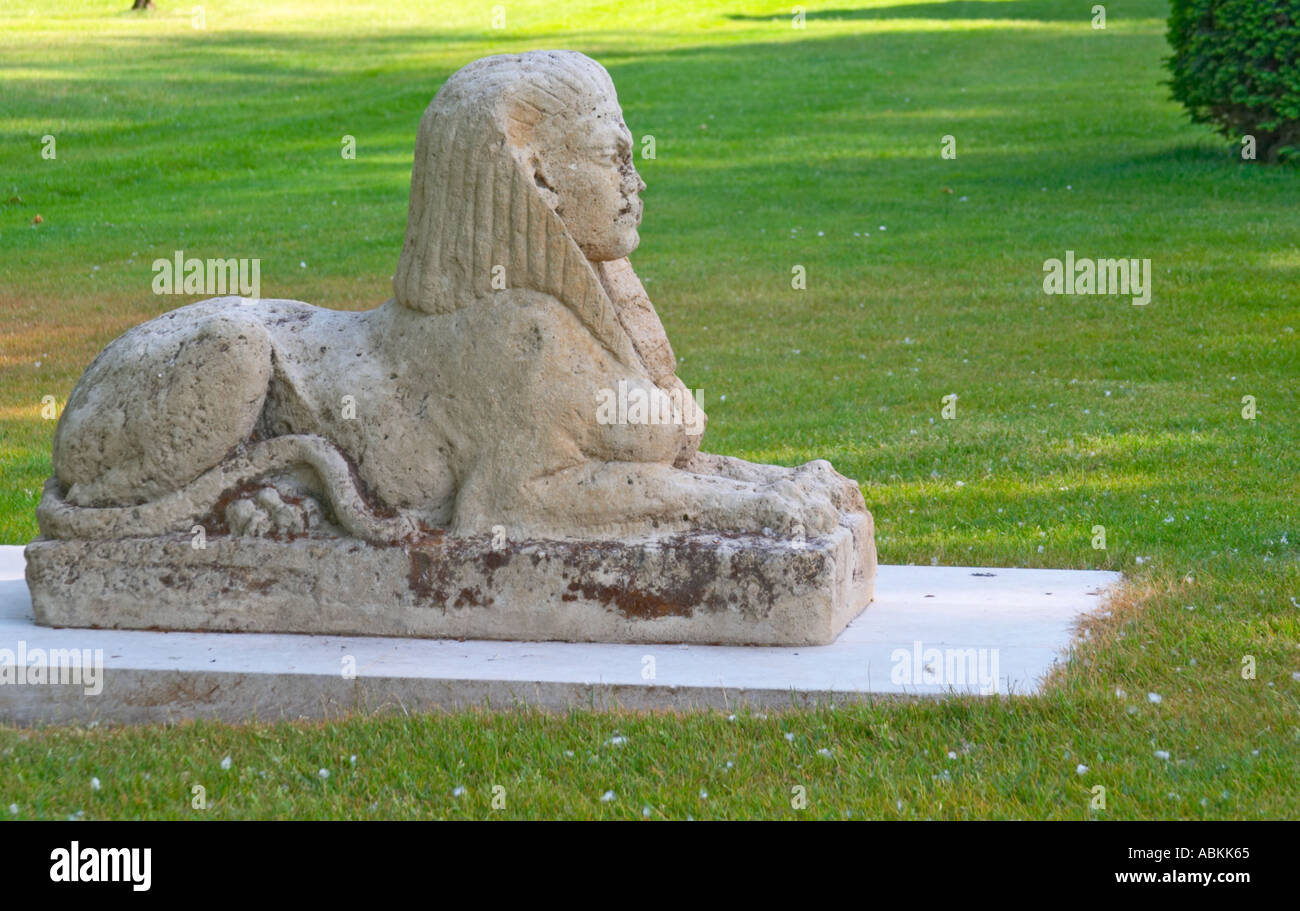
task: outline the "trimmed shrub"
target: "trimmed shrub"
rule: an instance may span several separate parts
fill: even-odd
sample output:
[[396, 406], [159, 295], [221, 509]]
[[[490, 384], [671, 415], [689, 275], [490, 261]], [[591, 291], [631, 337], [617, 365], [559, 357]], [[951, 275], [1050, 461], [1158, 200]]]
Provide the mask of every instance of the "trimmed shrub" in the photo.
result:
[[1194, 122], [1214, 124], [1219, 132], [1236, 142], [1253, 135], [1258, 161], [1300, 160], [1300, 0], [1171, 0], [1168, 39], [1174, 54], [1167, 60], [1173, 97], [1187, 108]]

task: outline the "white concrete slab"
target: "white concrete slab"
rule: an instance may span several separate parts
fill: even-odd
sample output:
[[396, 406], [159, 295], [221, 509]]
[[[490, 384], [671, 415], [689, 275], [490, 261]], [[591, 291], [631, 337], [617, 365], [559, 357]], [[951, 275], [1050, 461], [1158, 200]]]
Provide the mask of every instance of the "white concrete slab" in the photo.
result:
[[553, 709], [587, 705], [662, 708], [761, 706], [772, 708], [888, 697], [930, 697], [956, 693], [1032, 694], [1070, 645], [1078, 618], [1101, 607], [1106, 589], [1120, 581], [1118, 572], [911, 566], [880, 566], [874, 603], [829, 646], [792, 648], [434, 640], [326, 636], [51, 629], [34, 625], [21, 547], [0, 546], [0, 676], [41, 663], [33, 649], [102, 650], [102, 692], [88, 695], [86, 683], [0, 683], [0, 720], [23, 724], [50, 721], [157, 721], [209, 716], [229, 720], [332, 716], [347, 711], [427, 710], [527, 703]]

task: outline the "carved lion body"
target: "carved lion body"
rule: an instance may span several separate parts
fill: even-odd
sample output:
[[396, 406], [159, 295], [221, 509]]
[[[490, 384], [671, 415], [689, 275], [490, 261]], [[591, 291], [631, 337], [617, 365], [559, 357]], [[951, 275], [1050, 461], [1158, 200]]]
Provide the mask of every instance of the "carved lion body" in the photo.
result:
[[93, 537], [171, 533], [211, 515], [249, 533], [307, 530], [317, 499], [331, 527], [365, 539], [400, 540], [432, 528], [475, 534], [502, 525], [517, 533], [569, 536], [680, 529], [830, 531], [842, 509], [864, 510], [858, 487], [819, 461], [792, 470], [697, 453], [702, 420], [688, 394], [673, 423], [602, 422], [595, 417], [600, 396], [621, 385], [646, 392], [681, 393], [671, 346], [625, 256], [636, 246], [642, 184], [631, 164], [631, 143], [606, 72], [590, 59], [566, 51], [477, 60], [451, 77], [425, 112], [417, 142], [406, 236], [390, 302], [363, 313], [333, 311], [294, 301], [217, 298], [181, 308], [126, 332], [100, 354], [73, 391], [55, 434], [54, 476], [37, 515], [48, 537]]

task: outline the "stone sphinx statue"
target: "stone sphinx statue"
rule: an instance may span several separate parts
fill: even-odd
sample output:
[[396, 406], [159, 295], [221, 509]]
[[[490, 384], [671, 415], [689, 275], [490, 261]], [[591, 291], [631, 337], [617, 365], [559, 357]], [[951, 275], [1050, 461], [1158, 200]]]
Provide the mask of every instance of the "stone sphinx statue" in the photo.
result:
[[[627, 258], [637, 246], [644, 184], [633, 166], [633, 144], [607, 71], [578, 52], [541, 51], [480, 59], [449, 77], [423, 115], [416, 143], [406, 233], [389, 302], [364, 313], [333, 311], [290, 300], [211, 299], [173, 311], [123, 333], [95, 359], [72, 392], [55, 431], [52, 476], [37, 511], [42, 537], [28, 546], [28, 573], [38, 620], [54, 625], [548, 639], [789, 643], [828, 641], [870, 600], [875, 564], [872, 524], [858, 487], [821, 460], [790, 469], [699, 452], [704, 411], [676, 374], [676, 360], [664, 329]], [[659, 417], [600, 414], [615, 391]]]

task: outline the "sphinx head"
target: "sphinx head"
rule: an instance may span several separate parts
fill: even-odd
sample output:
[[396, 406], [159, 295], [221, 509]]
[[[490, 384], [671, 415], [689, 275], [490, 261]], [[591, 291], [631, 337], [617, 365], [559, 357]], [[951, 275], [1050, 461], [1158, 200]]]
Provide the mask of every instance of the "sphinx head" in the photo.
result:
[[512, 137], [512, 150], [532, 177], [544, 201], [561, 220], [587, 259], [594, 262], [626, 258], [639, 244], [637, 229], [641, 221], [642, 205], [639, 195], [646, 187], [633, 165], [633, 138], [622, 118], [613, 87], [602, 67], [583, 57], [608, 84], [605, 92], [576, 95], [569, 106], [541, 119], [537, 124]]
[[539, 51], [479, 59], [450, 76], [426, 110], [417, 135], [406, 236], [394, 284], [399, 302], [433, 312], [455, 309], [491, 289], [523, 287], [552, 293], [580, 311], [602, 307], [591, 263], [625, 258], [637, 247], [642, 208], [639, 193], [646, 187], [633, 167], [633, 144], [608, 73], [595, 60], [571, 51]]

